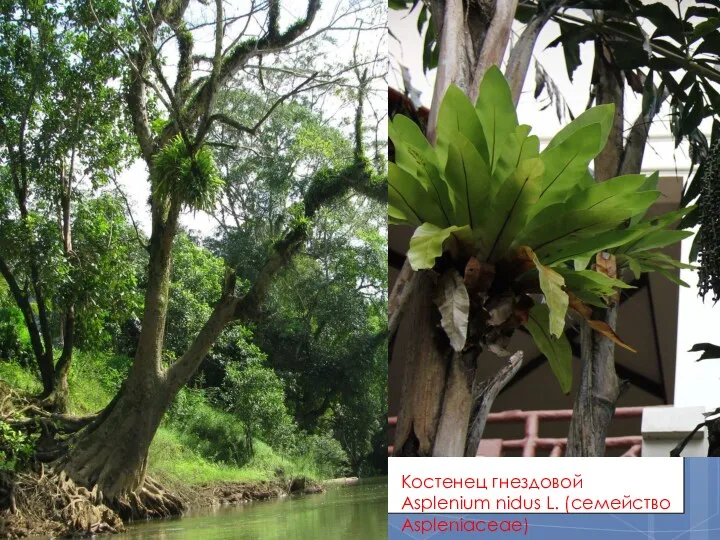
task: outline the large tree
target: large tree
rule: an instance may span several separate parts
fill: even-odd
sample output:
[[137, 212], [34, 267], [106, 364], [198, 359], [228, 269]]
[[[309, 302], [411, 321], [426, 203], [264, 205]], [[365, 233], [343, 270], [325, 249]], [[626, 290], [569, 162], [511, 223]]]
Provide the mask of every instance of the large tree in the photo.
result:
[[[96, 186], [106, 182], [108, 174], [121, 165], [126, 148], [119, 93], [111, 82], [122, 74], [121, 65], [110, 41], [97, 29], [83, 23], [82, 2], [10, 2], [0, 4], [0, 244], [0, 273], [7, 283], [28, 329], [33, 352], [41, 377], [46, 406], [62, 410], [67, 407], [67, 375], [72, 357], [77, 315], [82, 316], [82, 291], [69, 285], [68, 278], [77, 273], [79, 260], [73, 241], [73, 210], [89, 181]], [[61, 344], [58, 358], [54, 340], [58, 333], [52, 321], [58, 316], [60, 320]]]
[[[300, 428], [313, 433], [322, 422], [341, 433], [344, 447], [349, 451], [355, 472], [368, 451], [373, 433], [381, 430], [379, 420], [386, 412], [385, 386], [386, 382], [385, 340], [387, 324], [387, 272], [386, 241], [381, 231], [385, 224], [384, 204], [348, 196], [323, 209], [316, 218], [302, 254], [269, 292], [265, 316], [255, 322], [253, 329], [256, 342], [268, 356], [269, 364], [286, 383], [289, 407]], [[298, 208], [292, 204], [297, 195], [305, 192], [317, 171], [352, 158], [353, 145], [333, 123], [317, 97], [302, 95], [278, 107], [253, 139], [232, 129], [219, 129], [214, 140], [220, 146], [215, 155], [226, 180], [220, 204], [214, 214], [218, 224], [217, 235], [206, 243], [235, 268], [240, 282], [251, 283], [259, 269], [252, 263], [271, 249]], [[257, 116], [261, 96], [230, 91], [219, 103], [226, 113], [249, 124]], [[275, 72], [275, 77], [266, 77], [265, 84], [286, 75]]]
[[[133, 4], [126, 25], [102, 3], [90, 3], [96, 21], [115, 41], [130, 69], [125, 90], [126, 102], [141, 155], [148, 169], [151, 188], [150, 206], [152, 219], [147, 280], [141, 334], [132, 367], [117, 396], [103, 412], [72, 441], [61, 471], [76, 483], [95, 491], [99, 499], [118, 508], [125, 517], [165, 515], [179, 511], [177, 501], [164, 495], [145, 475], [149, 445], [172, 398], [189, 380], [225, 327], [235, 321], [252, 321], [259, 313], [272, 282], [304, 244], [320, 208], [354, 191], [382, 201], [386, 196], [386, 181], [365, 157], [362, 124], [369, 82], [365, 69], [357, 69], [354, 148], [350, 158], [315, 173], [298, 202], [298, 212], [258, 265], [259, 269], [250, 285], [237, 291], [234, 269], [227, 268], [221, 295], [205, 323], [185, 352], [173, 364], [165, 365], [162, 356], [169, 294], [173, 243], [177, 233], [180, 214], [184, 209], [201, 210], [213, 208], [222, 180], [206, 141], [215, 126], [222, 124], [253, 135], [281, 101], [301, 90], [329, 83], [320, 73], [311, 74], [289, 89], [279, 89], [276, 100], [266, 104], [262, 115], [254, 125], [246, 125], [218, 111], [216, 105], [221, 92], [230, 85], [242, 84], [242, 73], [263, 56], [277, 54], [307, 38], [320, 7], [318, 0], [309, 0], [303, 17], [286, 26], [281, 24], [281, 2], [272, 0], [264, 7], [255, 6], [250, 13], [225, 14], [226, 3], [219, 0], [211, 7], [202, 7], [203, 14], [211, 13], [215, 42], [210, 55], [198, 54], [195, 31], [208, 26], [190, 22], [189, 1], [159, 0], [153, 3]], [[173, 81], [163, 66], [163, 45], [174, 41], [179, 55]], [[132, 45], [124, 46], [118, 36], [131, 31]], [[258, 28], [252, 27], [260, 12], [265, 24]], [[164, 116], [155, 115], [151, 104], [163, 111]]]

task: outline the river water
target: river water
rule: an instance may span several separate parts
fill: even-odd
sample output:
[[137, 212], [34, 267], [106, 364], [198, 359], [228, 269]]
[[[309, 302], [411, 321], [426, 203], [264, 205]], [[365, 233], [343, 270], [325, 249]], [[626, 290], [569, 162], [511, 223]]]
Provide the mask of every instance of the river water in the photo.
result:
[[273, 500], [193, 512], [180, 519], [149, 522], [130, 526], [124, 534], [111, 536], [112, 539], [133, 540], [288, 540], [341, 540], [345, 539], [380, 540], [387, 538], [387, 478], [362, 480], [358, 485], [333, 487], [321, 494], [288, 497]]

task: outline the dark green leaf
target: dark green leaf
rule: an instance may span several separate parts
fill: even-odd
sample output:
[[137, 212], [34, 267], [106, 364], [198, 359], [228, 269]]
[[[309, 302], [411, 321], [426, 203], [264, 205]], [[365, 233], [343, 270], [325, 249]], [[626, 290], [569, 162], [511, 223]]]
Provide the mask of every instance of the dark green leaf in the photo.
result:
[[699, 361], [709, 359], [716, 359], [720, 358], [720, 346], [708, 343], [699, 343], [694, 345], [688, 352], [700, 352], [704, 353], [695, 361]]
[[684, 239], [695, 234], [691, 231], [663, 230], [658, 230], [649, 233], [634, 243], [632, 249], [627, 252], [632, 254], [643, 251], [660, 248], [680, 242]]
[[439, 47], [436, 35], [434, 22], [432, 17], [430, 17], [427, 24], [427, 28], [423, 45], [423, 69], [425, 73], [437, 67], [439, 58]]
[[548, 359], [550, 366], [564, 393], [569, 393], [572, 386], [572, 352], [567, 337], [563, 334], [556, 340], [549, 331], [549, 311], [547, 305], [537, 303], [529, 312], [528, 320], [525, 325], [542, 354]]
[[654, 35], [666, 35], [671, 37], [679, 43], [683, 43], [684, 39], [685, 23], [675, 15], [669, 7], [660, 2], [645, 5], [638, 10], [637, 14], [651, 21], [657, 29]]
[[717, 57], [720, 53], [720, 31], [715, 30], [705, 35], [698, 46], [694, 51], [694, 55], [707, 54]]
[[544, 168], [542, 161], [536, 158], [532, 158], [521, 162], [508, 180], [501, 185], [488, 214], [485, 219], [479, 232], [479, 241], [482, 252], [487, 254], [488, 260], [493, 261], [503, 256], [519, 232], [525, 225], [532, 209], [538, 199], [541, 189], [542, 176]]

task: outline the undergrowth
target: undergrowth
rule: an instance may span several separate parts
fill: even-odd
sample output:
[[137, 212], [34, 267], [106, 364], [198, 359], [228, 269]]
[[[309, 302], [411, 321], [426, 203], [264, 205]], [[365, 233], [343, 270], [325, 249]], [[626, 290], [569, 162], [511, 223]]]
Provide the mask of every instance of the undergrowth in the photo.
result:
[[[256, 438], [249, 453], [244, 424], [233, 415], [212, 406], [202, 391], [183, 389], [158, 430], [150, 448], [148, 474], [170, 485], [195, 485], [228, 482], [259, 482], [304, 477], [315, 481], [347, 473], [344, 453], [337, 442], [328, 437], [298, 433], [294, 438], [292, 447], [274, 449]], [[69, 376], [70, 400], [70, 414], [81, 415], [96, 412], [106, 406], [120, 386], [131, 362], [128, 357], [85, 351], [76, 351]], [[41, 384], [33, 372], [12, 362], [0, 361], [0, 378], [20, 392], [34, 394], [41, 392]]]

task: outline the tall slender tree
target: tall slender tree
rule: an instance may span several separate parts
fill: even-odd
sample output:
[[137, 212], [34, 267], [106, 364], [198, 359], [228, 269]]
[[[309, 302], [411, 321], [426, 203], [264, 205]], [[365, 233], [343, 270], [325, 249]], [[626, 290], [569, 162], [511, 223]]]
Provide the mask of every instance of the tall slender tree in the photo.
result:
[[[0, 8], [0, 193], [3, 199], [0, 203], [0, 270], [24, 319], [41, 378], [46, 406], [62, 411], [67, 407], [67, 376], [73, 353], [77, 296], [67, 282], [70, 270], [77, 262], [72, 233], [72, 213], [83, 181], [99, 185], [107, 181], [107, 174], [121, 165], [127, 147], [118, 92], [110, 83], [122, 74], [122, 66], [111, 42], [98, 30], [84, 24], [81, 2], [3, 2]], [[53, 315], [58, 315], [61, 321], [59, 332], [53, 326]], [[62, 342], [58, 352], [53, 339], [59, 334]]]

